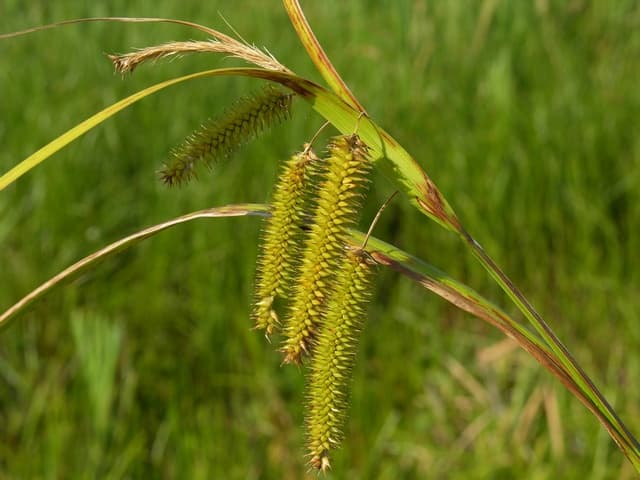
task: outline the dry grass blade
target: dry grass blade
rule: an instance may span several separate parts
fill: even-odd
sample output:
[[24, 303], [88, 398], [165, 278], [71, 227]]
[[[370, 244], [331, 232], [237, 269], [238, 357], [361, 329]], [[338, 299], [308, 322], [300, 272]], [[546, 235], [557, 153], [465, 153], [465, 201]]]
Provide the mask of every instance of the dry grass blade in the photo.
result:
[[177, 19], [150, 17], [91, 17], [87, 18], [72, 19], [39, 26], [0, 35], [0, 40], [11, 38], [38, 32], [63, 26], [81, 23], [106, 22], [137, 23], [167, 23], [180, 25], [199, 30], [209, 35], [216, 36], [216, 31], [202, 25], [192, 22]]
[[564, 432], [562, 417], [560, 413], [557, 396], [551, 386], [547, 386], [544, 390], [544, 405], [549, 433], [550, 433], [551, 449], [555, 458], [559, 459], [564, 458], [566, 449], [565, 447]]

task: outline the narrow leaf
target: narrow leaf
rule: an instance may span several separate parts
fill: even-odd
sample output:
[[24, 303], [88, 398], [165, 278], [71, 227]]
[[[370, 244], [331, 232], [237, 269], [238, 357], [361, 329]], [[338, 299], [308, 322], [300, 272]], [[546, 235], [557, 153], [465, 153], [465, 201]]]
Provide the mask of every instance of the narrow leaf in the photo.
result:
[[58, 285], [93, 267], [99, 262], [132, 246], [141, 241], [169, 228], [195, 219], [204, 218], [234, 217], [252, 215], [264, 216], [268, 214], [268, 206], [260, 204], [240, 204], [203, 210], [191, 213], [153, 226], [140, 231], [115, 242], [99, 250], [77, 262], [42, 284], [0, 315], [0, 328], [4, 327], [17, 315], [25, 310], [28, 306]]
[[[604, 409], [601, 403], [593, 398], [593, 387], [589, 384], [585, 384], [575, 377], [573, 370], [567, 367], [563, 359], [550, 348], [540, 339], [502, 311], [465, 285], [455, 281], [439, 270], [424, 262], [392, 246], [374, 238], [370, 238], [367, 249], [372, 257], [381, 264], [387, 266], [412, 279], [456, 306], [491, 324], [516, 341], [523, 349], [529, 353], [546, 369], [559, 379], [598, 419], [625, 455], [640, 473], [640, 459], [636, 441], [616, 414], [612, 407], [607, 404], [608, 409]], [[362, 234], [353, 232], [356, 243], [361, 242]]]
[[342, 99], [361, 113], [365, 113], [365, 109], [351, 91], [339, 74], [324, 51], [307, 21], [303, 11], [297, 0], [282, 0], [293, 26], [300, 40], [316, 67], [333, 91]]
[[199, 24], [193, 22], [176, 19], [145, 17], [92, 17], [86, 18], [71, 19], [30, 28], [23, 30], [4, 34], [0, 34], [0, 40], [12, 38], [59, 27], [82, 23], [103, 22], [142, 23], [167, 23], [185, 26], [201, 31], [216, 38], [225, 37], [217, 31]]

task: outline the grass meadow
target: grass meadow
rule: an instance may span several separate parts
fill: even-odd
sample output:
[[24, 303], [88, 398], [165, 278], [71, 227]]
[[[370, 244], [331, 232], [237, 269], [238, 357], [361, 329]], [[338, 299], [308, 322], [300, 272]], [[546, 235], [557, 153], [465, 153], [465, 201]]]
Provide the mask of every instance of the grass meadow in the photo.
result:
[[[340, 72], [374, 119], [400, 141], [436, 181], [465, 224], [550, 323], [637, 436], [640, 432], [640, 6], [636, 1], [546, 1], [328, 0], [302, 3], [313, 28]], [[47, 296], [3, 331], [0, 340], [0, 479], [100, 478], [279, 479], [316, 478], [305, 466], [302, 404], [304, 383], [301, 370], [285, 365], [249, 319], [260, 219], [199, 220], [163, 233], [110, 260]], [[545, 371], [491, 328], [392, 272], [381, 270], [359, 354], [345, 444], [333, 460], [332, 479], [631, 479], [635, 473], [595, 419]], [[302, 102], [294, 103], [294, 117], [187, 187], [166, 189], [155, 174], [170, 150], [200, 124], [257, 84], [246, 79], [206, 79], [172, 87], [129, 108], [68, 147], [0, 193], [0, 308], [4, 309], [68, 264], [129, 233], [190, 211], [231, 203], [267, 201], [279, 162], [308, 141], [323, 121]], [[1, 173], [73, 125], [117, 100], [161, 80], [235, 62], [216, 56], [197, 56], [145, 65], [123, 79], [114, 73], [105, 54], [174, 40], [203, 38], [201, 33], [170, 25], [97, 23], [76, 25], [0, 41], [0, 167]], [[3, 0], [0, 9], [0, 33], [70, 18], [96, 16], [157, 16], [187, 19], [229, 32], [218, 12], [246, 39], [266, 48], [293, 71], [318, 79], [277, 0], [55, 2]], [[517, 315], [514, 308], [457, 240], [397, 197], [382, 217], [375, 234], [436, 265]], [[378, 174], [363, 216], [364, 229], [393, 188]]]

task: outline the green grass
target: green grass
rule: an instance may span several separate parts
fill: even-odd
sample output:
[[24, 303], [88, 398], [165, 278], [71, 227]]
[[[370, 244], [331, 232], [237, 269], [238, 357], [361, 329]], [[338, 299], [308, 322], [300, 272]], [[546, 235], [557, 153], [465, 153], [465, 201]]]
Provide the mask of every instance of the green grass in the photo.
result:
[[[594, 378], [636, 436], [640, 432], [640, 142], [636, 129], [640, 118], [640, 9], [635, 2], [598, 3], [512, 2], [481, 2], [470, 8], [465, 2], [332, 0], [305, 6], [310, 22], [337, 67], [374, 119], [391, 132], [431, 174], [468, 228], [528, 296]], [[164, 233], [55, 292], [1, 333], [0, 351], [0, 478], [300, 478], [305, 474], [302, 422], [303, 379], [295, 368], [279, 366], [280, 358], [252, 327], [249, 315], [260, 222], [254, 218], [200, 221]], [[634, 478], [630, 467], [592, 416], [526, 355], [503, 347], [501, 335], [391, 272], [382, 272], [361, 347], [344, 449], [335, 457], [331, 478]], [[147, 99], [115, 117], [0, 193], [0, 307], [6, 307], [71, 262], [130, 232], [188, 211], [234, 202], [265, 201], [280, 159], [287, 159], [323, 122], [299, 101], [293, 119], [188, 188], [164, 189], [155, 174], [170, 150], [203, 121], [255, 85], [247, 80], [212, 79], [179, 86]], [[202, 56], [144, 66], [123, 80], [113, 72], [103, 52], [120, 52], [165, 41], [200, 37], [195, 32], [167, 25], [94, 24], [73, 26], [0, 42], [0, 168], [3, 172], [66, 129], [114, 101], [155, 82], [201, 69], [232, 64], [229, 60]], [[278, 2], [117, 1], [85, 7], [5, 0], [0, 30], [5, 32], [67, 18], [103, 15], [180, 17], [224, 30], [218, 11], [248, 40], [265, 46], [296, 73], [314, 74]], [[396, 199], [383, 216], [376, 234], [430, 261], [515, 311], [457, 240]], [[379, 177], [364, 214], [367, 223], [392, 189]]]

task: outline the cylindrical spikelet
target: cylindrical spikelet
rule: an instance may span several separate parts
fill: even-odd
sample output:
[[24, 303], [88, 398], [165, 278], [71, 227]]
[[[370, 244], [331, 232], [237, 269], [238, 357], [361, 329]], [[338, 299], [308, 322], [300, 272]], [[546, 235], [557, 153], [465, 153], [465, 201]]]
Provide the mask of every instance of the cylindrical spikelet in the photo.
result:
[[318, 160], [309, 146], [307, 148], [286, 161], [274, 189], [271, 204], [271, 216], [266, 221], [263, 233], [262, 250], [258, 264], [255, 292], [255, 303], [253, 314], [256, 328], [264, 330], [268, 338], [280, 322], [273, 305], [276, 296], [287, 297], [298, 265], [302, 231], [300, 227], [309, 201], [308, 196], [309, 182], [313, 163]]
[[329, 451], [338, 447], [343, 438], [343, 429], [347, 414], [351, 375], [355, 362], [360, 335], [366, 316], [366, 305], [370, 297], [370, 290], [374, 268], [374, 262], [363, 250], [349, 249], [335, 280], [336, 288], [330, 299], [326, 316], [322, 327], [317, 335], [307, 383], [306, 430], [311, 467], [322, 470], [329, 468]]
[[209, 120], [189, 136], [181, 145], [171, 152], [170, 159], [159, 172], [163, 182], [169, 186], [185, 183], [195, 177], [195, 170], [198, 165], [204, 163], [210, 167], [214, 161], [229, 155], [241, 145], [276, 123], [288, 118], [292, 101], [293, 95], [272, 87], [267, 87], [261, 92], [241, 99], [221, 117]]
[[370, 169], [370, 162], [366, 147], [356, 135], [336, 137], [329, 146], [329, 154], [326, 161], [324, 178], [318, 188], [317, 203], [307, 239], [303, 251], [299, 276], [283, 330], [286, 337], [282, 350], [284, 354], [284, 363], [300, 363], [303, 354], [309, 352], [324, 313], [326, 300], [331, 290], [331, 280], [337, 270], [348, 233], [348, 228], [355, 224], [363, 188], [367, 182], [366, 175]]

